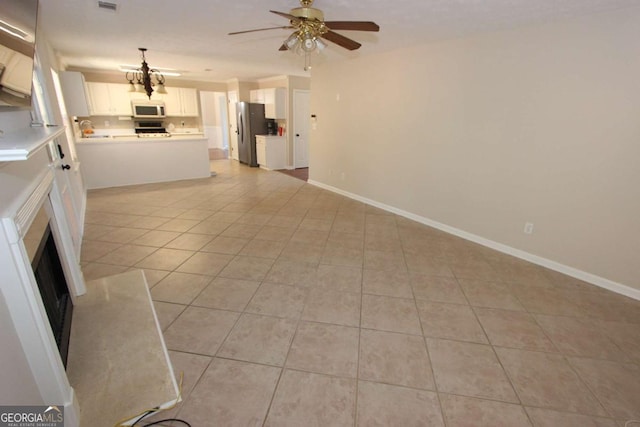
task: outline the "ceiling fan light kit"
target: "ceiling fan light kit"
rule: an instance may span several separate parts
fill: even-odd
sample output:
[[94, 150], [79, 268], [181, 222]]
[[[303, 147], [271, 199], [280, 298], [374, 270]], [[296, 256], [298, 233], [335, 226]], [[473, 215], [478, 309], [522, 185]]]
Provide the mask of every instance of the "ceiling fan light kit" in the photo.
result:
[[289, 50], [305, 56], [305, 72], [311, 68], [310, 59], [310, 54], [324, 49], [327, 45], [323, 40], [327, 40], [349, 50], [357, 50], [361, 44], [337, 33], [332, 30], [372, 31], [379, 32], [379, 26], [373, 22], [367, 21], [324, 21], [324, 13], [320, 10], [312, 7], [314, 0], [300, 0], [301, 7], [294, 8], [287, 13], [270, 10], [270, 12], [290, 20], [290, 26], [259, 29], [229, 33], [229, 35], [276, 29], [294, 29], [295, 31], [284, 41], [279, 50], [284, 51]]

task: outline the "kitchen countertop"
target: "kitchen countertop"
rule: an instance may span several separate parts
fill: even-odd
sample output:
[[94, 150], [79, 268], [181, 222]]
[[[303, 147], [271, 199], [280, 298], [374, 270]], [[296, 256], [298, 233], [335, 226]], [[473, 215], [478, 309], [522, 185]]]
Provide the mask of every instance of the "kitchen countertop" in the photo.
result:
[[210, 177], [211, 173], [209, 160], [208, 139], [201, 135], [190, 134], [153, 138], [141, 138], [123, 135], [118, 137], [92, 138], [84, 138], [75, 144], [78, 156], [82, 164], [83, 174], [86, 186], [90, 189], [159, 182]]
[[134, 142], [140, 142], [147, 141], [151, 142], [166, 141], [194, 140], [205, 139], [204, 133], [200, 132], [195, 133], [172, 133], [170, 137], [144, 138], [139, 138], [135, 133], [127, 134], [119, 134], [113, 135], [99, 134], [95, 134], [90, 137], [82, 137], [80, 138], [76, 137], [76, 143], [80, 144], [103, 143]]

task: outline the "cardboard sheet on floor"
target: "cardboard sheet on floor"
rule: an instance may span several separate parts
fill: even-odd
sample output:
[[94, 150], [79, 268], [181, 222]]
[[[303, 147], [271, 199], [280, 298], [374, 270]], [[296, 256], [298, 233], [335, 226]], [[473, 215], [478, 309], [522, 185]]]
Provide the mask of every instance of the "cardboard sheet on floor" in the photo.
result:
[[128, 272], [92, 281], [87, 283], [87, 294], [78, 298], [74, 307], [67, 373], [71, 385], [74, 389], [80, 406], [82, 426], [112, 427], [119, 421], [128, 419], [134, 421], [140, 413], [155, 407], [170, 407], [175, 403], [179, 393], [174, 374], [155, 312], [143, 270], [134, 270]]

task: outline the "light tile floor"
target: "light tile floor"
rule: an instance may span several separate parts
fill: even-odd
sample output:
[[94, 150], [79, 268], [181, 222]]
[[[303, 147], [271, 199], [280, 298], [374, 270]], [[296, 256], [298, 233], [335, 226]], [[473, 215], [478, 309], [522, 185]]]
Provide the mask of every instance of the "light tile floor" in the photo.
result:
[[217, 178], [96, 190], [89, 193], [82, 261], [87, 280], [138, 268], [144, 268], [176, 372], [184, 372], [184, 403], [160, 417], [177, 416], [196, 426], [266, 425], [271, 426], [411, 426], [624, 426], [626, 421], [640, 419], [640, 303], [310, 185], [283, 174], [254, 169], [225, 160], [212, 162]]

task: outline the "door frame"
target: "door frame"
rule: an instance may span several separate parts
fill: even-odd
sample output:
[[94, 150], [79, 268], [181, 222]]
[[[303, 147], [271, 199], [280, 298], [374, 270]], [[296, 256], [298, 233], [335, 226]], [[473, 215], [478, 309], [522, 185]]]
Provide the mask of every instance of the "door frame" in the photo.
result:
[[227, 116], [228, 120], [229, 136], [229, 159], [239, 161], [238, 146], [237, 123], [237, 114], [236, 103], [239, 102], [239, 95], [238, 91], [227, 91], [227, 98], [228, 112]]
[[[296, 129], [296, 120], [295, 122], [296, 115], [298, 98], [297, 95], [302, 93], [310, 95], [311, 90], [303, 89], [293, 89], [293, 108], [291, 113], [292, 121], [292, 132], [290, 133], [291, 137], [292, 145], [292, 166], [294, 170], [297, 167], [296, 162], [297, 157], [296, 154], [296, 146], [297, 146], [295, 137]], [[307, 145], [309, 145], [309, 138], [307, 138]], [[307, 150], [307, 154], [309, 154], [309, 150]]]

